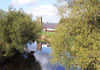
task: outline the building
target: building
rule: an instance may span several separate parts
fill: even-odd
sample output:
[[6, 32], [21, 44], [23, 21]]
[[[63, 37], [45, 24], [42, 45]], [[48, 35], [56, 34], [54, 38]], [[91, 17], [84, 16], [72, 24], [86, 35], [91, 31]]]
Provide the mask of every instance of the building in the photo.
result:
[[43, 31], [46, 32], [53, 32], [57, 29], [56, 28], [57, 23], [48, 23], [50, 22], [44, 23], [42, 21], [42, 17], [37, 17], [37, 22], [41, 24], [42, 24], [43, 28]]
[[54, 23], [43, 23], [43, 31], [46, 32], [54, 32], [56, 29], [56, 25], [58, 24]]
[[37, 17], [37, 23], [43, 24], [41, 23], [44, 23], [42, 21], [42, 17]]

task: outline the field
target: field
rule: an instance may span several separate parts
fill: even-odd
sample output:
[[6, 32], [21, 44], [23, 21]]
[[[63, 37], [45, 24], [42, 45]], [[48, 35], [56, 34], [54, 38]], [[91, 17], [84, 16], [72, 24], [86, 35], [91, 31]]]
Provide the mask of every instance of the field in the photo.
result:
[[42, 35], [48, 37], [49, 38], [56, 32], [42, 32]]

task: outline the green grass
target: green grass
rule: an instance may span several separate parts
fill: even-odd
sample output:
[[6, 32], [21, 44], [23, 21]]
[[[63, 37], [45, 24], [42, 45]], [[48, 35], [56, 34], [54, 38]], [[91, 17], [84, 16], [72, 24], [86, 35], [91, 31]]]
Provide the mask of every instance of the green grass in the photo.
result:
[[50, 37], [56, 32], [42, 32], [42, 35], [44, 35], [48, 37]]

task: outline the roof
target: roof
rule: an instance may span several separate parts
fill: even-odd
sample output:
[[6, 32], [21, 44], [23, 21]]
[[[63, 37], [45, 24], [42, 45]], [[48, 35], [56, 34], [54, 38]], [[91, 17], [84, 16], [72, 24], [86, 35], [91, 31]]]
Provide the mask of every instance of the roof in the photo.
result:
[[43, 23], [43, 28], [54, 28], [52, 29], [56, 28], [57, 23]]

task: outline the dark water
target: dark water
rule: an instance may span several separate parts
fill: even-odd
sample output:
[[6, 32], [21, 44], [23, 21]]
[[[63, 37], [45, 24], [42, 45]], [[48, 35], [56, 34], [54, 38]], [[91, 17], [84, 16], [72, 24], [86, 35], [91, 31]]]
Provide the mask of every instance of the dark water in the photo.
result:
[[0, 62], [0, 70], [42, 70], [42, 68], [39, 62], [36, 60], [34, 54], [33, 56], [34, 52], [33, 52], [22, 54], [18, 52], [16, 52], [16, 54], [12, 57], [7, 57], [4, 59], [6, 60], [0, 59], [4, 61], [2, 62]]

